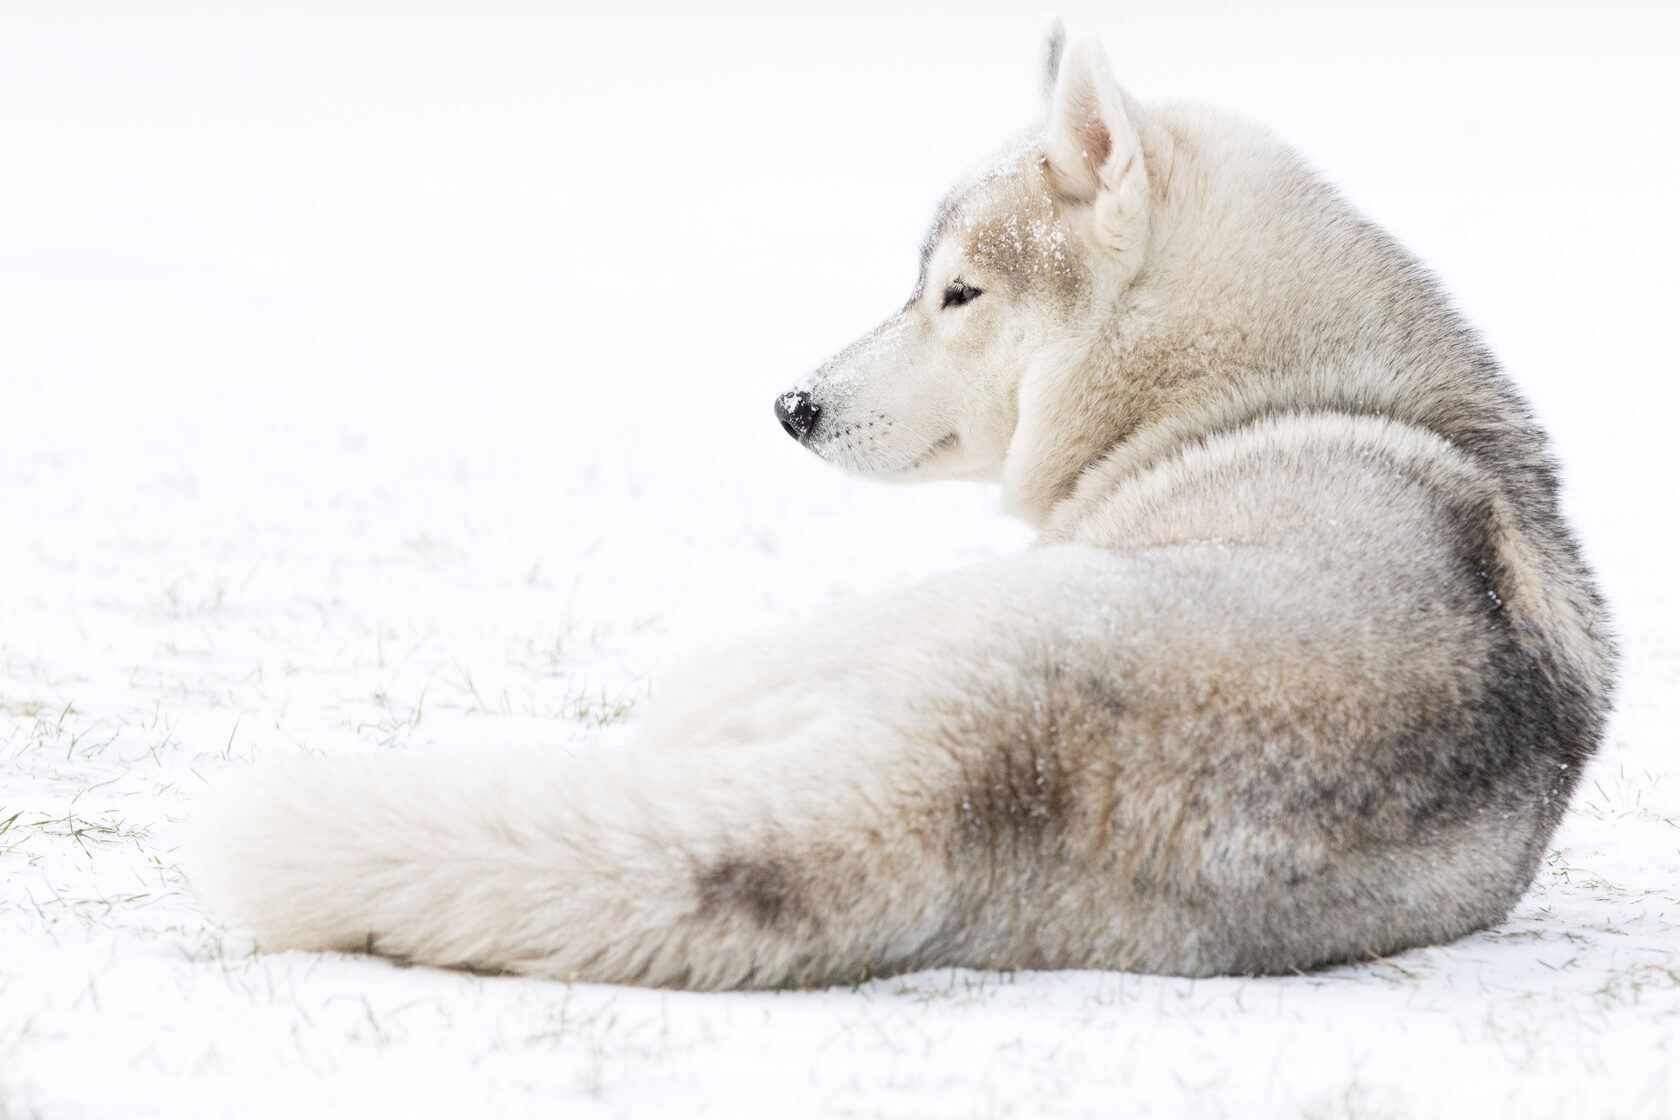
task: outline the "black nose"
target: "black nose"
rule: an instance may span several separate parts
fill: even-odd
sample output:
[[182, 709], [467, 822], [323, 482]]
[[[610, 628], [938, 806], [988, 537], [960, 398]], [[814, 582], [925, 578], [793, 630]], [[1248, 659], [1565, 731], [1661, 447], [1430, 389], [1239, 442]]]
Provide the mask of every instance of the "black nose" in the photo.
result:
[[776, 399], [774, 407], [775, 414], [788, 435], [802, 442], [808, 437], [816, 425], [820, 414], [820, 406], [804, 391], [794, 390], [786, 393]]

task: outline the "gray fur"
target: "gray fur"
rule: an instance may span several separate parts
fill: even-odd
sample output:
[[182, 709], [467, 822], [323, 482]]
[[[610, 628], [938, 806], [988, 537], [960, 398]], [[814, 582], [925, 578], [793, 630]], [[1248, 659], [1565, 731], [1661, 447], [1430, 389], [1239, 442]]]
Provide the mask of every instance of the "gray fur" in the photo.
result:
[[1041, 92], [1046, 99], [1050, 96], [1054, 89], [1065, 44], [1065, 31], [1061, 19], [1052, 16], [1047, 22], [1041, 38]]
[[[822, 412], [802, 443], [836, 465], [870, 476], [999, 480], [1008, 509], [1042, 530], [1040, 546], [700, 663], [667, 691], [634, 752], [587, 761], [518, 754], [275, 769], [206, 814], [197, 880], [273, 947], [368, 949], [427, 963], [614, 982], [713, 987], [833, 983], [921, 967], [1118, 968], [1190, 974], [1284, 972], [1450, 940], [1500, 920], [1526, 888], [1603, 729], [1615, 662], [1604, 606], [1558, 512], [1556, 468], [1527, 406], [1424, 269], [1266, 133], [1204, 109], [1138, 106], [1109, 77], [1098, 49], [1046, 46], [1048, 122], [948, 198], [924, 254], [924, 280], [906, 307], [799, 385]], [[942, 307], [941, 294], [958, 280], [984, 292], [963, 306]]]

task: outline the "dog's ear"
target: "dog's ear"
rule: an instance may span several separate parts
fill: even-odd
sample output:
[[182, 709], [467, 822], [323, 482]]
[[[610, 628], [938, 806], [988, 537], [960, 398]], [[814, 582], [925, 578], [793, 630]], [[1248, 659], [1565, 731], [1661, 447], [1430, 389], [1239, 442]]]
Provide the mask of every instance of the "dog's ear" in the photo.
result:
[[1135, 119], [1137, 107], [1113, 78], [1101, 49], [1094, 41], [1082, 38], [1071, 44], [1063, 54], [1052, 93], [1045, 143], [1045, 160], [1052, 184], [1063, 200], [1078, 206], [1090, 206], [1090, 233], [1101, 246], [1122, 253], [1141, 252], [1148, 234], [1149, 175]]
[[1041, 36], [1041, 90], [1047, 105], [1054, 94], [1065, 41], [1065, 31], [1061, 18], [1053, 16], [1046, 19]]

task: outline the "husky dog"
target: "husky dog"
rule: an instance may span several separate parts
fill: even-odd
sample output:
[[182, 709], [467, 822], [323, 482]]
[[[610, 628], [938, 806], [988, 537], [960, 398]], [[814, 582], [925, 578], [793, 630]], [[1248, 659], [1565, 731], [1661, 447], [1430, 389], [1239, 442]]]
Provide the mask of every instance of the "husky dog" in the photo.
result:
[[1141, 105], [1116, 84], [1094, 43], [1063, 44], [1058, 26], [1044, 48], [1045, 120], [945, 200], [923, 248], [920, 285], [902, 309], [774, 402], [786, 431], [824, 460], [867, 477], [1000, 481], [1006, 508], [1042, 532], [1036, 549], [850, 609], [697, 668], [651, 714], [638, 748], [604, 756], [441, 756], [271, 770], [211, 811], [199, 843], [200, 884], [269, 949], [362, 950], [429, 964], [592, 981], [705, 988], [826, 984], [933, 966], [1120, 969], [1199, 975], [1280, 973], [1448, 941], [1501, 920], [1526, 888], [1603, 728], [1615, 661], [1603, 604], [1558, 511], [1555, 466], [1528, 408], [1425, 269], [1266, 132], [1203, 108]]

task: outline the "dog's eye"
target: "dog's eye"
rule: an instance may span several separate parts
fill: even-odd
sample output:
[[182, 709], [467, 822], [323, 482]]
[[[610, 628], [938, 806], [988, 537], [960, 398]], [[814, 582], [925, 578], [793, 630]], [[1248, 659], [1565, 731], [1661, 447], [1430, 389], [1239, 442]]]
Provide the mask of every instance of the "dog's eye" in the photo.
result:
[[976, 298], [982, 294], [982, 290], [973, 287], [961, 281], [956, 281], [947, 286], [943, 294], [942, 309], [965, 304]]

